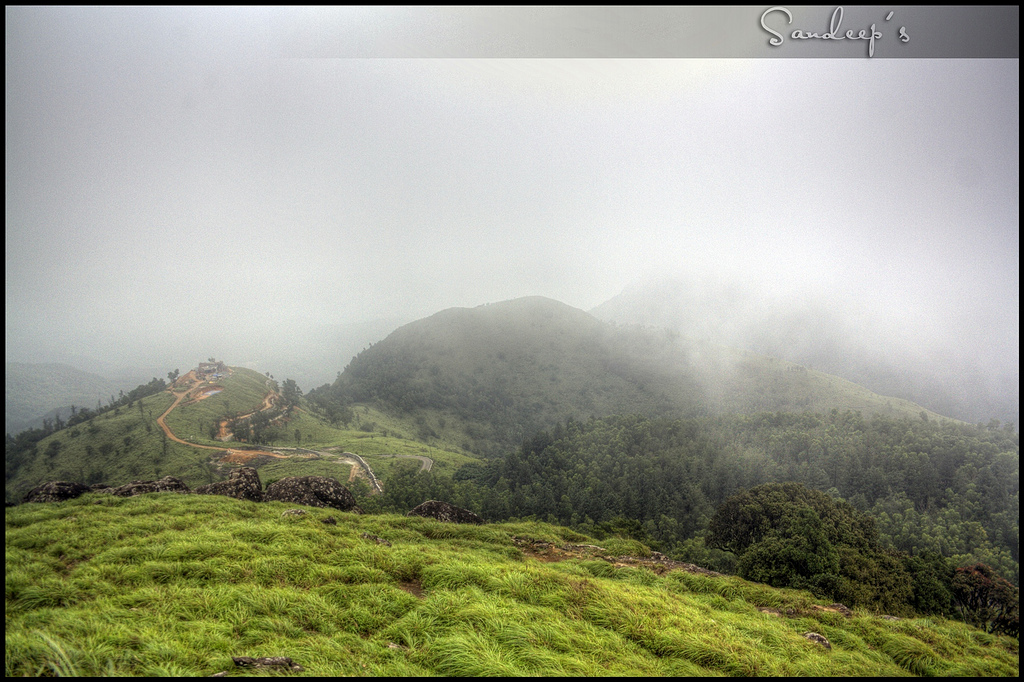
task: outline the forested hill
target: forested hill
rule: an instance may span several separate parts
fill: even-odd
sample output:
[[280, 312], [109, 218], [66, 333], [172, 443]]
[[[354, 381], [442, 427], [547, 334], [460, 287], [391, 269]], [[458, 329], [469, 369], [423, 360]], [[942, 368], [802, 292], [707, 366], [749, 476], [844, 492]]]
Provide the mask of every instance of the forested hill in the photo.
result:
[[333, 386], [336, 396], [355, 402], [370, 402], [404, 413], [425, 409], [450, 413], [470, 423], [470, 437], [512, 445], [567, 416], [581, 417], [626, 412], [665, 414], [685, 409], [696, 410], [703, 397], [695, 381], [669, 366], [660, 374], [631, 347], [626, 335], [577, 309], [549, 299], [533, 297], [469, 309], [452, 308], [403, 327], [354, 358]]
[[[779, 360], [700, 343], [676, 332], [604, 323], [587, 313], [551, 299], [532, 296], [476, 308], [451, 308], [403, 327], [356, 356], [330, 389], [321, 389], [315, 397], [345, 403], [372, 403], [397, 414], [430, 413], [465, 423], [468, 449], [481, 452], [515, 446], [533, 433], [569, 418], [585, 419], [613, 414], [636, 413], [652, 416], [693, 416], [718, 413], [789, 412], [847, 410], [918, 418], [923, 408], [908, 401], [880, 396], [850, 382]], [[940, 416], [924, 410], [931, 419]]]

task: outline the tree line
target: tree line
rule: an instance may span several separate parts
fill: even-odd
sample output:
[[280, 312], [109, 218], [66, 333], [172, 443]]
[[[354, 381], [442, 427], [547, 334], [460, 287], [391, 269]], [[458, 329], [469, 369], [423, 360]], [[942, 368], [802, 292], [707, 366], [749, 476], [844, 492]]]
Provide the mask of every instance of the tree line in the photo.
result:
[[7, 482], [12, 479], [21, 465], [27, 461], [37, 444], [48, 436], [59, 431], [76, 426], [108, 412], [118, 412], [122, 408], [131, 408], [137, 403], [141, 411], [140, 399], [165, 391], [168, 385], [164, 380], [154, 377], [150, 382], [140, 385], [126, 393], [122, 389], [116, 399], [112, 394], [107, 405], [102, 405], [99, 400], [95, 409], [71, 405], [71, 414], [65, 422], [58, 414], [54, 420], [45, 420], [41, 428], [29, 429], [14, 435], [6, 434], [5, 443], [5, 475]]
[[[979, 564], [1019, 586], [1019, 443], [1014, 428], [880, 417], [865, 419], [856, 412], [821, 415], [780, 413], [677, 419], [651, 419], [637, 415], [564, 422], [552, 430], [539, 432], [507, 456], [461, 467], [453, 476], [417, 472], [415, 465], [397, 467], [384, 483], [384, 494], [361, 499], [364, 510], [404, 512], [426, 499], [446, 499], [494, 521], [528, 517], [573, 527], [599, 538], [610, 533], [632, 537], [676, 558], [778, 585], [803, 587], [842, 602], [897, 613], [910, 611], [956, 615], [953, 585], [956, 570]], [[775, 533], [729, 540], [724, 527], [742, 533], [743, 524], [713, 524], [727, 502], [746, 491], [781, 482], [804, 490], [790, 501], [800, 511], [782, 516]]]

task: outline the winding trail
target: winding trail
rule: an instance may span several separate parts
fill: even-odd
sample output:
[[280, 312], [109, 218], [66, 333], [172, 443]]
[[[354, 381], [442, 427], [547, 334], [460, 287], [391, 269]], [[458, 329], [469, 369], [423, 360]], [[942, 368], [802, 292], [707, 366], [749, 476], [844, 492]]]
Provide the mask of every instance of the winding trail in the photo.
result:
[[[193, 385], [180, 393], [170, 390], [171, 394], [175, 396], [175, 400], [169, 408], [155, 420], [168, 438], [174, 441], [194, 448], [221, 451], [226, 449], [228, 456], [241, 453], [248, 455], [267, 455], [279, 458], [284, 457], [277, 453], [258, 450], [242, 450], [191, 443], [176, 436], [166, 424], [165, 419], [197, 386]], [[273, 404], [275, 396], [270, 391], [264, 399], [263, 407], [259, 411], [269, 409]], [[254, 412], [244, 416], [251, 416]]]
[[350, 452], [337, 453], [311, 450], [303, 448], [278, 448], [284, 450], [317, 455], [325, 459], [341, 464], [347, 464], [351, 466], [348, 482], [353, 482], [362, 469], [371, 487], [371, 492], [382, 493], [383, 489], [379, 480], [362, 457]]
[[[351, 466], [348, 482], [352, 483], [361, 472], [371, 485], [371, 492], [378, 493], [383, 492], [382, 484], [362, 457], [350, 452], [335, 453], [297, 448], [274, 448], [278, 451], [236, 449], [193, 443], [180, 438], [173, 433], [166, 423], [165, 418], [185, 399], [200, 389], [203, 383], [192, 371], [180, 378], [194, 382], [181, 392], [168, 389], [175, 398], [174, 402], [156, 420], [165, 435], [171, 440], [193, 448], [221, 451], [228, 453], [220, 460], [243, 464], [254, 456], [265, 455], [277, 458], [289, 458], [295, 456], [280, 453], [284, 451], [316, 455], [341, 464], [347, 464]], [[273, 407], [278, 397], [272, 390], [267, 392], [261, 408], [237, 418], [250, 417], [258, 411], [264, 411]], [[421, 461], [420, 472], [431, 471], [433, 460], [425, 456], [403, 455], [382, 455], [385, 456], [417, 459]], [[219, 423], [221, 435], [225, 434], [227, 419]], [[200, 400], [214, 393], [196, 396], [196, 400]]]
[[433, 461], [430, 457], [423, 456], [396, 454], [392, 454], [388, 455], [378, 455], [382, 457], [411, 458], [416, 459], [421, 461], [421, 466], [419, 472], [428, 472], [432, 470]]
[[202, 445], [191, 443], [181, 439], [174, 434], [165, 423], [165, 417], [178, 406], [182, 399], [189, 395], [190, 389], [182, 393], [172, 393], [176, 398], [174, 402], [163, 414], [158, 417], [156, 421], [168, 438], [176, 442], [196, 448], [218, 450], [225, 449], [220, 447]]

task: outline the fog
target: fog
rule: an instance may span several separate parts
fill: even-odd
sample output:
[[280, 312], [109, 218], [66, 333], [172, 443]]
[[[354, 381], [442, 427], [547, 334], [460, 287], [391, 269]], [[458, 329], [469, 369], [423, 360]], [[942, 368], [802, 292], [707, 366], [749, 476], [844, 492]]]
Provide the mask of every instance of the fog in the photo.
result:
[[589, 311], [639, 282], [675, 277], [748, 291], [780, 314], [816, 307], [858, 329], [939, 362], [973, 367], [995, 381], [1017, 381], [1019, 370], [1019, 68], [1017, 60], [327, 59], [282, 58], [282, 47], [293, 37], [255, 10], [8, 9], [6, 15], [6, 359], [23, 362], [67, 362], [82, 367], [186, 367], [211, 356], [298, 379], [304, 388], [332, 380], [354, 353], [400, 324], [445, 309], [540, 294]]

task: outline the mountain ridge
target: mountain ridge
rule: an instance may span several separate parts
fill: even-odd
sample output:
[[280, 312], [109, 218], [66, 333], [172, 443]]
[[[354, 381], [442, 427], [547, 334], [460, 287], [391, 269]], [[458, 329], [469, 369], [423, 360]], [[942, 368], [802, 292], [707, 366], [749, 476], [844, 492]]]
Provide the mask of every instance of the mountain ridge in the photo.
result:
[[70, 413], [70, 406], [93, 407], [99, 399], [105, 401], [124, 387], [95, 373], [84, 371], [64, 363], [39, 363], [5, 362], [5, 433], [16, 433], [24, 429], [42, 426], [43, 419], [66, 418]]
[[402, 326], [355, 357], [325, 394], [333, 399], [351, 403], [370, 403], [403, 415], [426, 411], [484, 424], [486, 433], [476, 435], [474, 447], [494, 450], [494, 445], [513, 446], [526, 435], [567, 419], [639, 412], [651, 416], [685, 416], [729, 412], [860, 410], [871, 413], [940, 419], [947, 418], [903, 399], [878, 395], [852, 382], [782, 360], [694, 340], [671, 330], [613, 325], [575, 307], [544, 297], [526, 297], [470, 308], [451, 308]]

